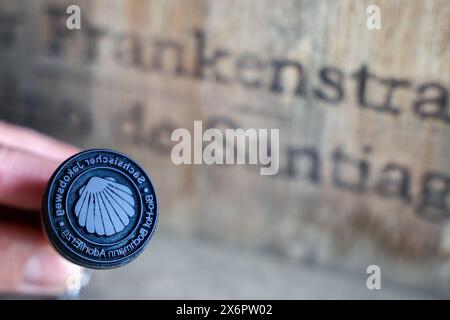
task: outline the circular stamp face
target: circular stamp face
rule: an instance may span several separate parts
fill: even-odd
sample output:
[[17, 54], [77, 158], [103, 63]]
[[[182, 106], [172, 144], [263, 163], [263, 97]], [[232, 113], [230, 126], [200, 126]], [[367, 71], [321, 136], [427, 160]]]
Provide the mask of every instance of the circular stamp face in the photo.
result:
[[65, 161], [55, 172], [51, 178], [43, 202], [43, 220], [48, 237], [57, 250], [67, 259], [79, 265], [91, 268], [100, 269], [114, 268], [128, 263], [141, 253], [151, 238], [156, 225], [158, 212], [155, 192], [150, 180], [144, 171], [132, 160], [126, 156], [115, 151], [102, 149], [95, 149], [81, 152]]

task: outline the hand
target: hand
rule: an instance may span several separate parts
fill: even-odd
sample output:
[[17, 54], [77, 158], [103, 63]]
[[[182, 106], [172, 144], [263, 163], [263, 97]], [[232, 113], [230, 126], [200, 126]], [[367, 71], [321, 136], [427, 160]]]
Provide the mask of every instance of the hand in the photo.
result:
[[62, 143], [31, 130], [11, 125], [0, 121], [0, 292], [51, 295], [60, 293], [66, 290], [70, 277], [80, 277], [81, 268], [65, 260], [53, 249], [43, 233], [40, 223], [40, 215], [42, 198], [47, 182], [54, 171], [61, 162], [78, 151], [75, 147]]

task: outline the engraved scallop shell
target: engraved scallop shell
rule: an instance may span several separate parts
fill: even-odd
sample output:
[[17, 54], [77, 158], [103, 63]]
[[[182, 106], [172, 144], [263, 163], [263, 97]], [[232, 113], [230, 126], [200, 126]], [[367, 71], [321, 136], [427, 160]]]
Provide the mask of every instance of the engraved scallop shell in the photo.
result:
[[130, 219], [134, 214], [134, 207], [135, 203], [132, 195], [132, 191], [128, 187], [118, 183], [113, 178], [107, 177], [103, 178], [99, 177], [91, 177], [87, 184], [80, 188], [79, 193], [80, 197], [75, 206], [75, 213], [78, 219], [78, 224], [82, 227], [86, 227], [87, 232], [96, 234], [101, 236], [105, 235], [108, 236], [113, 235], [123, 230], [129, 224]]

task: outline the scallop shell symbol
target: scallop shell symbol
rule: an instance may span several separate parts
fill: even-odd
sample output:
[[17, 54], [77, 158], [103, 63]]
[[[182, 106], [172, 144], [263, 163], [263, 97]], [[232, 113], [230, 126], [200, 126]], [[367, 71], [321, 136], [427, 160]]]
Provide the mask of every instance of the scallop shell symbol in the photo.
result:
[[96, 234], [101, 236], [105, 235], [108, 236], [113, 235], [123, 230], [129, 224], [130, 219], [134, 214], [134, 208], [135, 202], [132, 195], [132, 191], [128, 187], [116, 182], [114, 178], [107, 177], [103, 178], [99, 177], [91, 177], [87, 184], [80, 188], [79, 193], [80, 197], [75, 206], [75, 213], [78, 219], [78, 224], [82, 227], [86, 227], [87, 232]]

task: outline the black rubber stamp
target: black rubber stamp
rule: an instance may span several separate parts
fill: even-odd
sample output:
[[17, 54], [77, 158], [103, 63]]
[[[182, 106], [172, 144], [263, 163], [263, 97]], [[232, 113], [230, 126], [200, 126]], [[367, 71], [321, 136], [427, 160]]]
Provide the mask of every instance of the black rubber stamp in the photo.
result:
[[140, 166], [128, 157], [115, 151], [102, 149], [95, 149], [84, 151], [71, 157], [58, 167], [49, 182], [43, 201], [43, 221], [48, 238], [61, 255], [76, 264], [90, 268], [101, 269], [115, 268], [124, 265], [138, 256], [149, 242], [156, 226], [158, 214], [156, 196], [153, 186], [148, 176]]

